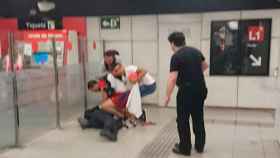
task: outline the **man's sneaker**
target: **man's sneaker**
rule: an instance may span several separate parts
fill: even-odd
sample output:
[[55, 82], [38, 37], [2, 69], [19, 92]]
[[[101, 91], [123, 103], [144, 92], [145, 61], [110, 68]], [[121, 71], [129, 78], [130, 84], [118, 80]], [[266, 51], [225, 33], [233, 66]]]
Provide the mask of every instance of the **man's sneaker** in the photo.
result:
[[114, 142], [118, 141], [117, 140], [117, 135], [109, 130], [107, 130], [103, 129], [100, 133], [101, 136], [105, 137], [110, 140]]
[[146, 114], [145, 110], [143, 108], [142, 113], [142, 114], [139, 118], [140, 121], [145, 122], [147, 121]]
[[84, 129], [88, 128], [88, 120], [85, 119], [81, 117], [79, 117], [78, 120], [79, 123], [81, 128]]

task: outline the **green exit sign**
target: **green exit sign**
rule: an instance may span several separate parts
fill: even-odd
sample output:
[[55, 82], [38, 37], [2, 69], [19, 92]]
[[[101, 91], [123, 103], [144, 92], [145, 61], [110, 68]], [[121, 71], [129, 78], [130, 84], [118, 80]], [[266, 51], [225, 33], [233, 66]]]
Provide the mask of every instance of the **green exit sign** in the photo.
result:
[[118, 16], [103, 16], [102, 18], [101, 16], [101, 22], [100, 20], [101, 24], [101, 29], [120, 29], [120, 17]]

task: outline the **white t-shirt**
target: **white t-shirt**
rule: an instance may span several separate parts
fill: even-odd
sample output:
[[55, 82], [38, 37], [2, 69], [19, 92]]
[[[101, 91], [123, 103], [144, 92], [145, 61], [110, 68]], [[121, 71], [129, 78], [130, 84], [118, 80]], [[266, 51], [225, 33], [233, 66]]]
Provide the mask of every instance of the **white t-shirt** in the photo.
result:
[[128, 90], [128, 86], [127, 86], [125, 81], [122, 81], [116, 78], [110, 73], [107, 75], [107, 79], [110, 83], [112, 88], [114, 88], [114, 90], [118, 93], [126, 92]]
[[[142, 85], [150, 85], [155, 83], [155, 79], [147, 72], [143, 77], [139, 84]], [[133, 65], [131, 65], [126, 67], [125, 68], [126, 76], [127, 76], [131, 73], [133, 73], [137, 71], [138, 67]]]

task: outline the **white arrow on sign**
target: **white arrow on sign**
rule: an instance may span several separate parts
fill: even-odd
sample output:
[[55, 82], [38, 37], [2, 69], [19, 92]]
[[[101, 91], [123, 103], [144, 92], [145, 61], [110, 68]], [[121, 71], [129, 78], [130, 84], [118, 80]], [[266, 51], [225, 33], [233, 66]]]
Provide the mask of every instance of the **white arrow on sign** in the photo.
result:
[[252, 54], [249, 56], [252, 61], [253, 61], [252, 66], [257, 67], [261, 66], [262, 64], [262, 58], [260, 57], [258, 57], [258, 59], [253, 55]]
[[103, 26], [107, 27], [111, 25], [110, 24], [108, 21], [104, 20], [103, 22]]

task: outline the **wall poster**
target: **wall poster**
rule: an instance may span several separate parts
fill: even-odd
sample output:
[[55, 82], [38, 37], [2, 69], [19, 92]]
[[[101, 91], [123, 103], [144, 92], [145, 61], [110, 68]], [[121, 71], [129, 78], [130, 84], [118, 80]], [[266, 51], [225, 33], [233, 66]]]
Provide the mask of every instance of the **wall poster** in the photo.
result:
[[267, 76], [269, 75], [270, 43], [271, 33], [271, 19], [259, 19], [255, 20], [241, 20], [219, 21], [213, 21], [211, 25], [211, 41], [210, 64], [210, 75], [244, 75]]

